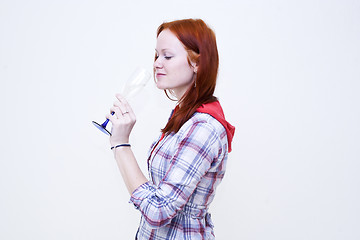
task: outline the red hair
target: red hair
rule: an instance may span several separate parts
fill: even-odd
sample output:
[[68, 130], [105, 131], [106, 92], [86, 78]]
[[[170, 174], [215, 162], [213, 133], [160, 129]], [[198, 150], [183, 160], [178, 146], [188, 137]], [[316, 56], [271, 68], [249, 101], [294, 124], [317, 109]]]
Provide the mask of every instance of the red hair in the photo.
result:
[[[179, 101], [179, 107], [168, 122], [162, 132], [166, 134], [173, 132], [177, 132], [186, 121], [195, 113], [197, 108], [203, 104], [213, 102], [217, 100], [215, 96], [213, 96], [216, 84], [218, 70], [219, 60], [215, 34], [201, 19], [186, 19], [169, 22], [165, 22], [158, 27], [157, 36], [164, 30], [167, 29], [177, 36], [177, 37], [184, 46], [188, 53], [188, 58], [189, 66], [191, 61], [196, 63], [198, 67], [194, 82], [194, 86], [189, 88], [182, 98]], [[168, 96], [168, 94], [165, 89], [166, 96]]]

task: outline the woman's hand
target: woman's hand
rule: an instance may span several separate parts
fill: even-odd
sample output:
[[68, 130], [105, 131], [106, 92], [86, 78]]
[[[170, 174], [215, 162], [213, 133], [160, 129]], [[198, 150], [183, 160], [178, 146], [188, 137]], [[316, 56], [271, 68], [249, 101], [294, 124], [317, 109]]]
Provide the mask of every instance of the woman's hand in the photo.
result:
[[[132, 109], [126, 100], [119, 94], [117, 94], [116, 97], [118, 99], [110, 109], [110, 113], [106, 115], [107, 118], [111, 121], [112, 125], [112, 135], [110, 139], [111, 146], [115, 146], [120, 144], [129, 143], [129, 136], [134, 125], [136, 121], [136, 119]], [[148, 181], [144, 175], [139, 167], [134, 155], [130, 147], [122, 147], [118, 148], [114, 148], [113, 153], [122, 176], [124, 180], [126, 186], [130, 194], [136, 189], [140, 186]]]
[[[136, 121], [135, 115], [132, 109], [126, 100], [120, 94], [116, 94], [117, 101], [113, 105], [110, 109], [110, 113], [105, 116], [110, 120], [112, 124], [112, 128], [110, 140], [111, 146], [115, 146], [116, 145], [125, 143], [129, 143], [129, 136], [134, 125]], [[113, 116], [111, 113], [114, 113]]]

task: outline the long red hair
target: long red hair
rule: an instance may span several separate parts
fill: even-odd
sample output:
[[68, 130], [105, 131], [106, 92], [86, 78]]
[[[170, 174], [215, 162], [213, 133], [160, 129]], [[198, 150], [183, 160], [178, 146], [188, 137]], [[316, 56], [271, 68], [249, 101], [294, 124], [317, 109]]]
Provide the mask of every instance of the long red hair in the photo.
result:
[[[215, 34], [201, 19], [186, 19], [163, 23], [159, 26], [157, 32], [157, 37], [163, 30], [167, 29], [177, 36], [177, 37], [184, 46], [188, 53], [188, 58], [189, 66], [191, 61], [197, 63], [198, 67], [194, 82], [194, 86], [189, 88], [182, 98], [179, 101], [179, 106], [165, 127], [162, 132], [166, 134], [173, 132], [177, 132], [186, 121], [195, 113], [197, 108], [206, 103], [213, 102], [217, 100], [215, 96], [213, 96], [216, 84], [218, 70], [219, 60]], [[168, 96], [168, 94], [165, 89], [166, 96]]]

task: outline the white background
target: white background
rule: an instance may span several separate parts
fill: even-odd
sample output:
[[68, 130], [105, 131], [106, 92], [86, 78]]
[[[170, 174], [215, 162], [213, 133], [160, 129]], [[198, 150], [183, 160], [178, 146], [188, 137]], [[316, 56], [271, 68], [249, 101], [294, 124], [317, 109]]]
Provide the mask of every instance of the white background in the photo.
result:
[[[153, 0], [116, 1], [74, 0], [50, 1], [0, 0], [0, 127], [0, 239], [32, 239], [43, 240], [83, 239], [87, 240], [114, 239], [133, 239], [140, 215], [128, 202], [129, 197], [110, 150], [107, 137], [92, 126], [92, 119], [101, 122], [115, 99], [114, 95], [137, 66], [144, 66], [151, 71], [154, 54], [156, 28], [164, 21], [193, 17], [205, 20], [216, 32], [220, 57], [220, 67], [217, 94], [223, 105], [227, 119], [237, 127], [232, 152], [229, 156], [228, 170], [211, 208], [217, 239], [265, 240], [345, 240], [360, 239], [359, 223], [360, 219], [360, 125], [360, 2], [355, 0], [249, 1], [187, 1]], [[149, 146], [164, 125], [174, 104], [151, 82], [132, 104], [138, 119], [131, 140], [134, 151], [142, 168], [146, 171], [146, 154]]]

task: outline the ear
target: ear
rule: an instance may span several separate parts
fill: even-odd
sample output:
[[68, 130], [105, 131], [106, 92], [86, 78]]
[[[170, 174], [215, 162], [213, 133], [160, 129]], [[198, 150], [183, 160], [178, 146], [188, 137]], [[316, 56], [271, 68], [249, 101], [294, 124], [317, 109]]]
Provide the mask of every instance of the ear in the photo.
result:
[[200, 57], [200, 54], [195, 52], [191, 50], [187, 50], [188, 54], [188, 61], [189, 65], [191, 65], [193, 69], [194, 73], [197, 73], [198, 69], [198, 65]]
[[194, 62], [191, 62], [191, 63], [194, 73], [197, 73], [198, 69], [198, 64]]

